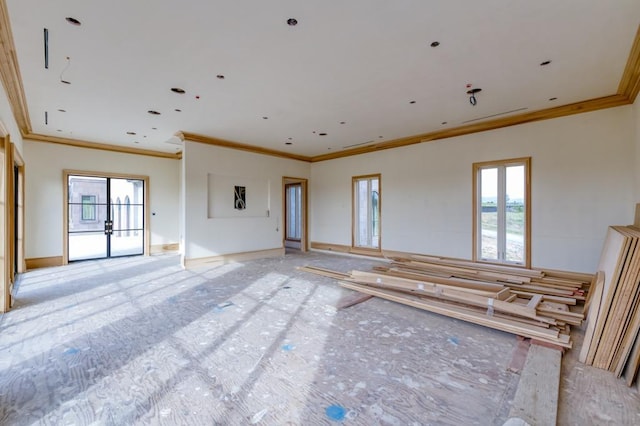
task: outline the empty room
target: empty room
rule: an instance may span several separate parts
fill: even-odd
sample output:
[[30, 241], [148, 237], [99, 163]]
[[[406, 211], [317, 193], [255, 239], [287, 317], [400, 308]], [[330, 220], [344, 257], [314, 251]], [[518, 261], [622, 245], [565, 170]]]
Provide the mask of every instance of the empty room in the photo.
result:
[[0, 424], [7, 425], [332, 425], [587, 425], [640, 423], [640, 83], [640, 4], [637, 0], [544, 2], [411, 0], [396, 1], [172, 1], [0, 0]]

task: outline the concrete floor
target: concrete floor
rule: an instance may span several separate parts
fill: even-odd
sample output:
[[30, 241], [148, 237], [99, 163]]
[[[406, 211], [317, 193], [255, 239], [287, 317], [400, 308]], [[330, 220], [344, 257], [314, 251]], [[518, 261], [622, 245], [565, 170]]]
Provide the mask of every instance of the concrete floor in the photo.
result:
[[[375, 298], [343, 310], [335, 309], [352, 291], [340, 288], [333, 280], [295, 270], [296, 266], [313, 265], [340, 271], [368, 270], [375, 264], [373, 260], [312, 252], [305, 254], [293, 252], [284, 257], [182, 271], [176, 255], [125, 258], [84, 262], [25, 273], [20, 280], [14, 309], [0, 319], [0, 425], [46, 424], [107, 425], [139, 424], [196, 425], [226, 424], [297, 425], [347, 424], [360, 425], [501, 425], [507, 418], [520, 376], [508, 370], [517, 342], [514, 336]], [[564, 356], [559, 424], [639, 424], [637, 389], [617, 388], [624, 402], [612, 410], [609, 399], [585, 398], [584, 392], [599, 396], [601, 382], [621, 383], [608, 374], [598, 374]], [[576, 411], [584, 412], [584, 401], [600, 416], [578, 417]], [[594, 379], [596, 384], [585, 390], [584, 381]]]

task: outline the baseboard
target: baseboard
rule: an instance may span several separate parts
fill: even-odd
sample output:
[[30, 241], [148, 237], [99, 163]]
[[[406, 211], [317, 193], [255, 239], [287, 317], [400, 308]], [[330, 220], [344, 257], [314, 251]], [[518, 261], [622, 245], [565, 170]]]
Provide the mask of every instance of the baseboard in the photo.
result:
[[186, 269], [201, 266], [214, 266], [229, 263], [234, 263], [264, 258], [277, 257], [285, 256], [285, 248], [274, 248], [276, 249], [271, 249], [247, 252], [235, 253], [209, 257], [201, 258], [184, 259], [183, 264]]
[[322, 250], [340, 253], [345, 253], [373, 257], [383, 257], [383, 251], [376, 249], [371, 249], [335, 244], [315, 242], [311, 242], [311, 248], [317, 250]]
[[309, 246], [313, 249], [321, 250], [332, 251], [343, 253], [350, 253], [351, 249], [350, 246], [335, 244], [316, 242], [311, 242]]
[[55, 256], [51, 257], [29, 258], [25, 259], [26, 267], [27, 270], [31, 270], [36, 269], [49, 267], [62, 266], [63, 264], [63, 256]]
[[155, 254], [167, 252], [178, 251], [179, 249], [179, 243], [172, 243], [168, 244], [164, 244], [152, 245], [150, 247], [150, 254]]

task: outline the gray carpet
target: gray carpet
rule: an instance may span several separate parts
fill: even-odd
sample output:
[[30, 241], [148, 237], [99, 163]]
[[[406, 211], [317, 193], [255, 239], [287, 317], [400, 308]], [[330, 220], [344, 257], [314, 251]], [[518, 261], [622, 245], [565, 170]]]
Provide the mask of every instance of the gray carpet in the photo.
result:
[[338, 286], [333, 280], [295, 270], [296, 266], [309, 264], [343, 271], [371, 268], [373, 261], [315, 253], [290, 253], [286, 257], [184, 271], [180, 268], [177, 254], [83, 262], [25, 273], [20, 279], [15, 307], [0, 320], [0, 425], [131, 425], [135, 424], [172, 425], [310, 425], [351, 424], [355, 425], [502, 424], [506, 419], [519, 377], [506, 370], [517, 342], [513, 336], [375, 298], [343, 310], [335, 309], [341, 298], [353, 293]]

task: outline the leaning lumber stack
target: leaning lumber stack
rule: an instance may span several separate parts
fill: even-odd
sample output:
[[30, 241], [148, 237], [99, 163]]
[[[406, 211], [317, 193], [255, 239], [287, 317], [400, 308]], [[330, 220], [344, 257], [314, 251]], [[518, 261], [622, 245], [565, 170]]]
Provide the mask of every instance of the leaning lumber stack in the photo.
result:
[[604, 271], [604, 279], [594, 287], [589, 306], [587, 326], [579, 360], [587, 364], [614, 372], [619, 377], [624, 376], [628, 385], [632, 384], [637, 375], [640, 364], [640, 340], [638, 334], [640, 327], [640, 230], [632, 226], [611, 226], [608, 230], [599, 263], [598, 269]]
[[588, 289], [595, 279], [594, 275], [520, 268], [486, 264], [455, 259], [417, 255], [395, 259], [387, 266], [376, 267], [372, 272], [352, 271], [348, 278], [339, 279], [343, 287], [421, 309], [512, 333], [543, 342], [567, 348], [571, 348], [570, 326], [581, 324], [584, 318], [583, 305]]

